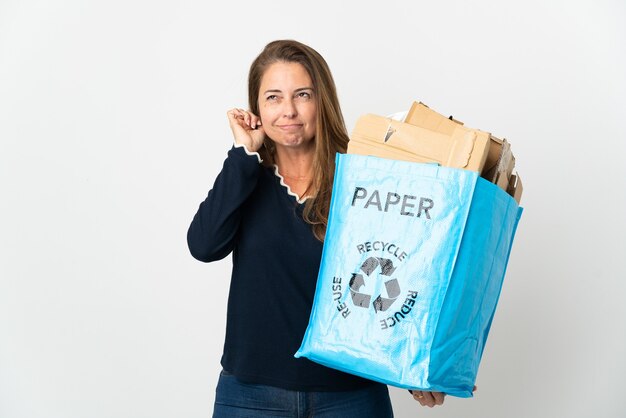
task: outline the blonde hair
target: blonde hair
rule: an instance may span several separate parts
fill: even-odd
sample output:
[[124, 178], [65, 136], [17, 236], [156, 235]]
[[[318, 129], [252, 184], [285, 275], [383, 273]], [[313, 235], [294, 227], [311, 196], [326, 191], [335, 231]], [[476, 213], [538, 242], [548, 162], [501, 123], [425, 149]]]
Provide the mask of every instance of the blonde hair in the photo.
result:
[[[279, 40], [268, 43], [251, 65], [248, 80], [248, 91], [250, 111], [259, 116], [259, 93], [262, 76], [269, 66], [277, 62], [299, 63], [306, 69], [312, 81], [315, 95], [317, 114], [315, 144], [313, 167], [313, 178], [309, 187], [314, 193], [314, 197], [307, 199], [303, 213], [304, 220], [311, 225], [314, 236], [320, 241], [324, 240], [327, 225], [334, 174], [336, 153], [345, 153], [349, 139], [340, 107], [334, 81], [327, 63], [319, 53], [310, 47], [294, 40]], [[265, 138], [264, 144], [259, 152], [267, 165], [274, 164], [273, 143], [269, 138]]]

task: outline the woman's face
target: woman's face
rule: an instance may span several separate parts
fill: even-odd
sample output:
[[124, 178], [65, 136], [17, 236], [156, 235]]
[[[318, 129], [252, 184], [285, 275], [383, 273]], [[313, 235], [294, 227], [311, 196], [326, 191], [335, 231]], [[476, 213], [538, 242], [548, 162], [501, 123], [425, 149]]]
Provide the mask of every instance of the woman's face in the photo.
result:
[[279, 146], [294, 147], [306, 147], [312, 145], [316, 132], [316, 102], [311, 78], [305, 68], [300, 63], [286, 62], [276, 62], [268, 67], [261, 80], [258, 103], [260, 116], [263, 128], [267, 136]]

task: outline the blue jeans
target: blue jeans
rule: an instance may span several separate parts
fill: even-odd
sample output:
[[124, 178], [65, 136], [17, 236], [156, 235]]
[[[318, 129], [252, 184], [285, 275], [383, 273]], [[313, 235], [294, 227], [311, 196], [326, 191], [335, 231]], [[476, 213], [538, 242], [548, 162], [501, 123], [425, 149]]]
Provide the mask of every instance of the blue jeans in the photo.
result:
[[374, 385], [364, 389], [336, 392], [292, 391], [275, 387], [241, 382], [228, 372], [222, 371], [217, 386], [213, 418], [248, 418], [277, 417], [312, 418], [393, 418], [393, 413], [387, 387], [383, 385]]

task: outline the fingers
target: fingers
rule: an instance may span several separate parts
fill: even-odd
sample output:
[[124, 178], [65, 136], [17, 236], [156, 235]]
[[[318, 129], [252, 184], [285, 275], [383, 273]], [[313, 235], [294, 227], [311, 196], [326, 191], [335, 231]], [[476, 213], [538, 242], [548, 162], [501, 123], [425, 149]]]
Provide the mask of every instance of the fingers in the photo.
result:
[[260, 118], [251, 112], [239, 108], [235, 108], [228, 111], [227, 114], [230, 126], [234, 136], [235, 143], [238, 144], [245, 145], [250, 152], [258, 151], [261, 147], [265, 137], [265, 133]]
[[230, 122], [235, 122], [242, 126], [245, 125], [246, 128], [255, 129], [262, 124], [260, 118], [252, 113], [243, 109], [238, 108], [234, 108], [227, 112]]
[[[419, 402], [423, 406], [427, 406], [431, 408], [438, 405], [442, 405], [444, 402], [446, 394], [441, 392], [434, 392], [414, 390], [409, 390], [415, 400]], [[477, 386], [473, 386], [473, 392], [477, 391]]]
[[432, 395], [434, 399], [435, 405], [441, 405], [444, 403], [445, 397], [445, 393], [439, 392], [431, 392]]
[[417, 401], [423, 406], [427, 406], [431, 408], [437, 405], [443, 405], [445, 398], [445, 393], [439, 392], [419, 391], [415, 390], [411, 392], [414, 399]]

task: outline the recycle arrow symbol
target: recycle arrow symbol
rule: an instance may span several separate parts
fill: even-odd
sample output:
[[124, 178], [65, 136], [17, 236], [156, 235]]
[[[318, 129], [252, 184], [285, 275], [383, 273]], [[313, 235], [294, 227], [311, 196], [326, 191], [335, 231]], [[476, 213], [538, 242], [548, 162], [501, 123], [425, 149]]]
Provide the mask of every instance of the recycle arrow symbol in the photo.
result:
[[[376, 312], [385, 311], [392, 305], [400, 294], [400, 288], [398, 282], [394, 277], [384, 282], [388, 297], [386, 298], [379, 294], [372, 304]], [[369, 277], [379, 267], [382, 276], [391, 276], [396, 268], [391, 260], [377, 257], [370, 257], [364, 261], [359, 270]], [[369, 306], [372, 296], [358, 291], [365, 285], [365, 279], [363, 274], [357, 273], [353, 273], [349, 284], [352, 300], [355, 306], [366, 308]]]

